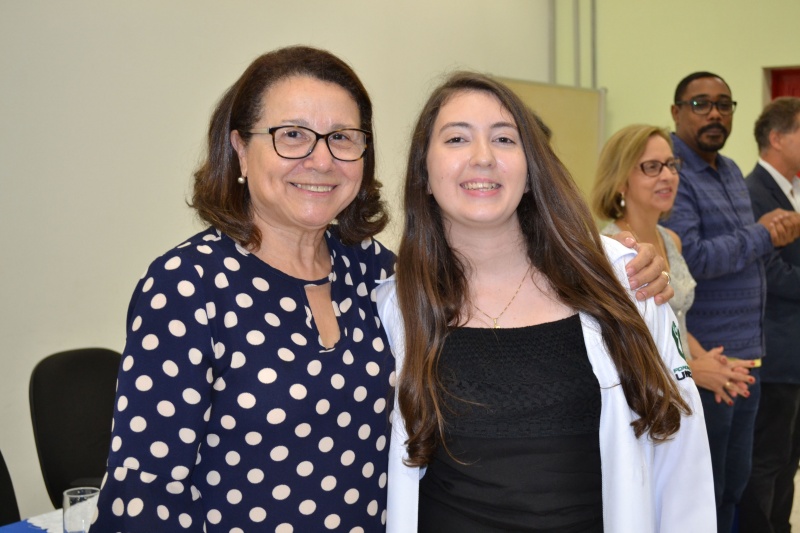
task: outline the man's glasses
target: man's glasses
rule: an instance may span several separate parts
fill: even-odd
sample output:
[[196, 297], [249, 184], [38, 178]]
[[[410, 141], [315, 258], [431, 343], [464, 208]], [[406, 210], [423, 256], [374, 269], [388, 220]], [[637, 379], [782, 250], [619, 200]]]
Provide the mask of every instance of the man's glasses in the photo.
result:
[[274, 149], [280, 157], [288, 159], [303, 159], [312, 153], [320, 139], [324, 139], [331, 154], [337, 160], [350, 162], [359, 160], [363, 157], [367, 149], [370, 132], [359, 129], [342, 129], [323, 134], [318, 133], [306, 127], [289, 125], [261, 129], [249, 130], [250, 134], [268, 134], [272, 136]]
[[666, 167], [674, 174], [678, 174], [681, 168], [681, 159], [670, 159], [665, 162], [654, 160], [644, 161], [639, 166], [644, 174], [650, 177], [656, 177], [660, 175], [664, 167]]
[[721, 115], [729, 116], [733, 114], [737, 105], [737, 101], [727, 101], [727, 100], [715, 102], [703, 99], [694, 99], [687, 101], [676, 101], [675, 105], [690, 105], [692, 112], [701, 115], [708, 115], [711, 111], [715, 106]]

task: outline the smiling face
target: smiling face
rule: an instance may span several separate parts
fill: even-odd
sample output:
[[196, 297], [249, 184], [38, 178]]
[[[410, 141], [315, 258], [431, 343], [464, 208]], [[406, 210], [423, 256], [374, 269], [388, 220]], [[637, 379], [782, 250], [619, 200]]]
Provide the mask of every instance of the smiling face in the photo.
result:
[[429, 189], [439, 206], [449, 229], [466, 228], [474, 229], [518, 227], [516, 209], [526, 189], [527, 164], [516, 123], [507, 109], [490, 93], [470, 90], [456, 93], [441, 107], [432, 129], [426, 161]]
[[[324, 140], [318, 142], [311, 154], [302, 159], [284, 159], [275, 152], [272, 136], [268, 134], [255, 134], [246, 145], [235, 130], [231, 135], [231, 141], [237, 152], [242, 173], [246, 177], [251, 199], [251, 208], [256, 226], [263, 232], [273, 228], [303, 232], [324, 230], [341, 211], [352, 202], [359, 190], [363, 173], [363, 160], [344, 162], [333, 158]], [[339, 85], [304, 76], [293, 76], [277, 82], [262, 96], [262, 114], [253, 129], [263, 129], [284, 125], [294, 125], [306, 127], [320, 133], [327, 133], [334, 130], [360, 127], [360, 114], [356, 103], [349, 93]]]
[[[717, 107], [713, 107], [709, 113], [705, 115], [694, 113], [689, 104], [673, 105], [672, 110], [676, 133], [688, 146], [701, 155], [708, 154], [715, 156], [717, 152], [723, 148], [731, 132], [733, 115], [721, 115]], [[731, 102], [732, 98], [730, 90], [723, 80], [716, 77], [706, 77], [696, 79], [689, 83], [681, 97], [681, 101], [688, 102], [695, 100], [705, 100], [717, 103], [722, 101]]]
[[659, 135], [652, 135], [648, 140], [644, 152], [630, 173], [626, 184], [622, 191], [625, 196], [627, 212], [634, 216], [640, 214], [657, 215], [669, 211], [672, 207], [676, 196], [679, 180], [678, 174], [673, 172], [667, 167], [663, 166], [660, 173], [655, 177], [646, 175], [641, 168], [641, 164], [647, 161], [658, 161], [663, 163], [673, 159], [673, 153], [668, 142]]

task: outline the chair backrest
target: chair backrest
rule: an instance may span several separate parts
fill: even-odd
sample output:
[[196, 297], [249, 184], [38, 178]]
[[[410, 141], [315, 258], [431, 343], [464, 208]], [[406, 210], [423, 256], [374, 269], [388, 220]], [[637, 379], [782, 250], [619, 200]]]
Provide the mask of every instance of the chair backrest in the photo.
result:
[[17, 502], [11, 478], [1, 451], [0, 454], [0, 526], [20, 521], [20, 516]]
[[79, 486], [99, 486], [104, 474], [110, 443], [117, 374], [122, 355], [112, 350], [101, 348], [85, 348], [53, 354], [39, 362], [33, 370], [30, 383], [30, 406], [34, 435], [41, 469], [48, 494], [55, 508], [61, 508], [63, 490]]

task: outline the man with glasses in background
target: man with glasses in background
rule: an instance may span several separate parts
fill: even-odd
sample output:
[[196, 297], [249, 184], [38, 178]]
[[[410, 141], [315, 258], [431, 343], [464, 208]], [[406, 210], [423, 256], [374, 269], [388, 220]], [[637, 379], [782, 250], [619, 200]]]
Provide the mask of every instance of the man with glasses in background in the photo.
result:
[[761, 259], [792, 240], [794, 231], [782, 222], [790, 213], [781, 209], [775, 209], [755, 220], [746, 186], [741, 171], [732, 160], [719, 154], [731, 132], [733, 115], [736, 105], [728, 85], [720, 76], [709, 72], [696, 72], [684, 78], [677, 86], [671, 110], [676, 132], [672, 134], [675, 156], [683, 160], [678, 190], [671, 216], [661, 223], [677, 233], [683, 244], [682, 252], [692, 275], [697, 282], [694, 304], [687, 315], [687, 326], [706, 351], [722, 345], [726, 356], [743, 360], [739, 365], [751, 370], [749, 392], [736, 396], [730, 404], [723, 404], [711, 391], [700, 389], [712, 458], [719, 533], [730, 533], [736, 508], [750, 475], [754, 424], [760, 395], [759, 366], [765, 350], [761, 323], [766, 293], [764, 268]]
[[[800, 241], [795, 241], [770, 255], [765, 261], [767, 290], [764, 330], [766, 341], [766, 356], [761, 372], [762, 389], [755, 425], [752, 471], [740, 505], [740, 533], [788, 533], [791, 529], [790, 520], [794, 491], [794, 479], [800, 460], [800, 343]], [[756, 122], [754, 131], [760, 157], [758, 163], [746, 180], [751, 197], [755, 217], [779, 207], [794, 212], [794, 217], [800, 217], [800, 142], [800, 98], [782, 97], [768, 104]]]

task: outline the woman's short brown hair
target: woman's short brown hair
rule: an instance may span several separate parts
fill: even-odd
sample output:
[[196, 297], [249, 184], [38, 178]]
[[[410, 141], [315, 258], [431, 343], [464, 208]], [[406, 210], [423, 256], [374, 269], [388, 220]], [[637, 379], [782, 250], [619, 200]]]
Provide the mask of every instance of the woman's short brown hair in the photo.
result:
[[337, 217], [341, 239], [347, 244], [353, 244], [375, 235], [386, 226], [388, 219], [380, 193], [381, 184], [375, 177], [375, 135], [372, 125], [372, 106], [368, 93], [355, 73], [345, 62], [329, 52], [305, 46], [293, 46], [269, 52], [254, 60], [235, 83], [226, 91], [212, 114], [208, 134], [207, 157], [194, 174], [194, 187], [191, 205], [202, 220], [222, 231], [247, 248], [258, 249], [262, 236], [253, 221], [250, 195], [247, 187], [236, 182], [241, 173], [237, 155], [230, 141], [230, 133], [236, 129], [243, 141], [248, 144], [252, 134], [247, 132], [253, 128], [263, 112], [263, 94], [277, 82], [291, 76], [306, 76], [339, 85], [352, 96], [360, 112], [360, 128], [372, 132], [371, 139], [364, 156], [364, 167], [361, 185], [356, 197]]

